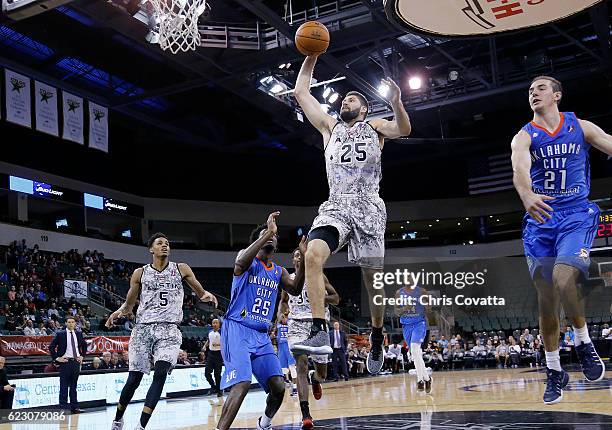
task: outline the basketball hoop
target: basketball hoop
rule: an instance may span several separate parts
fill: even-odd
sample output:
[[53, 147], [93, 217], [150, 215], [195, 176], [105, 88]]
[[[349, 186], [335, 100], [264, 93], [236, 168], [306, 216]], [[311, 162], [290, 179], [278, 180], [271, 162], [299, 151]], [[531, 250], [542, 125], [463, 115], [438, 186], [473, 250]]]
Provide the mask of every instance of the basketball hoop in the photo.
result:
[[153, 6], [155, 16], [155, 20], [158, 25], [159, 41], [160, 48], [163, 50], [168, 50], [172, 53], [185, 52], [196, 49], [201, 43], [201, 38], [198, 27], [198, 18], [203, 14], [206, 9], [210, 7], [206, 0], [144, 0]]

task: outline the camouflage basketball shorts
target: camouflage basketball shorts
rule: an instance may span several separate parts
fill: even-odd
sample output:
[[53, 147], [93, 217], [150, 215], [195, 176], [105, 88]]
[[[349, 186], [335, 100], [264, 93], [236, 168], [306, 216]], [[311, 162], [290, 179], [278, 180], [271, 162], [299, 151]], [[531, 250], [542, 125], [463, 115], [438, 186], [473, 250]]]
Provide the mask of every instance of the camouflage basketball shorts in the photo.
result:
[[[298, 320], [288, 319], [288, 336], [287, 338], [290, 351], [293, 344], [306, 340], [309, 336], [311, 330], [312, 320]], [[328, 362], [328, 355], [310, 355], [314, 363], [327, 364]], [[292, 350], [292, 354], [296, 355], [295, 354]]]
[[326, 226], [333, 226], [339, 231], [339, 245], [337, 250], [330, 250], [335, 253], [348, 243], [348, 260], [360, 266], [376, 269], [382, 269], [384, 264], [384, 255], [385, 251], [384, 240], [387, 214], [384, 201], [377, 195], [340, 195], [331, 197], [319, 207], [318, 215], [313, 222], [311, 231], [316, 228]]
[[182, 341], [182, 335], [177, 325], [172, 323], [151, 323], [149, 324], [138, 324], [133, 328], [129, 343], [129, 370], [141, 372], [147, 374], [149, 373], [157, 361], [165, 361], [171, 363], [172, 367], [176, 365]]

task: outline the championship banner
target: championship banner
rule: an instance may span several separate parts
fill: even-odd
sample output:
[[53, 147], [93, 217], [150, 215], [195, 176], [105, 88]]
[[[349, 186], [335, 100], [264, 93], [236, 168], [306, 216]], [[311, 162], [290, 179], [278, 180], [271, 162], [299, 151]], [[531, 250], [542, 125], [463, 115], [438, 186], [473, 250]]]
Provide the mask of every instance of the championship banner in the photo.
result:
[[108, 108], [96, 104], [92, 102], [89, 102], [89, 147], [103, 151], [108, 153]]
[[57, 93], [57, 89], [41, 82], [35, 81], [35, 108], [36, 130], [55, 136], [59, 136], [58, 114]]
[[5, 84], [7, 121], [16, 124], [31, 128], [31, 113], [30, 78], [7, 69], [5, 71]]
[[130, 337], [128, 336], [112, 336], [108, 337], [104, 336], [96, 336], [91, 338], [85, 339], [88, 345], [87, 354], [99, 354], [105, 352], [118, 352], [127, 351]]
[[40, 355], [49, 355], [49, 345], [53, 338], [53, 336], [0, 336], [0, 352], [2, 356], [17, 356]]
[[84, 145], [84, 115], [83, 100], [82, 98], [63, 91], [62, 93], [63, 127], [63, 139], [75, 142]]
[[64, 297], [69, 299], [72, 298], [80, 299], [81, 298], [88, 298], [87, 281], [64, 279]]
[[385, 11], [389, 20], [410, 31], [420, 32], [438, 36], [480, 36], [535, 27], [563, 19], [580, 12], [602, 1], [603, 0], [573, 0], [569, 1], [549, 0], [397, 0], [385, 0]]

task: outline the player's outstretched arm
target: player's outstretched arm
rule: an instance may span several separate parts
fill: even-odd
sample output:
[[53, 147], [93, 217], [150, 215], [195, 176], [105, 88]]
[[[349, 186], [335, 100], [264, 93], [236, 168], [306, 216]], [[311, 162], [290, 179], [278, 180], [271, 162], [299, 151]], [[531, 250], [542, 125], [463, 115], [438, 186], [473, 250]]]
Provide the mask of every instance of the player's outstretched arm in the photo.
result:
[[[297, 270], [293, 279], [292, 278], [286, 269], [283, 268], [281, 279], [282, 288], [290, 294], [295, 296], [300, 295], [302, 291], [305, 278], [305, 264], [300, 264]], [[299, 250], [301, 254], [301, 261], [304, 261], [304, 254], [306, 253], [307, 245], [306, 237], [302, 236], [299, 246]]]
[[304, 112], [310, 123], [325, 137], [329, 137], [332, 129], [336, 122], [335, 119], [323, 111], [320, 104], [310, 92], [310, 87], [313, 71], [317, 60], [317, 56], [307, 56], [304, 61], [300, 70], [295, 86], [294, 95], [298, 103]]
[[401, 100], [401, 91], [398, 85], [391, 79], [387, 78], [382, 80], [382, 83], [389, 88], [388, 99], [391, 105], [394, 115], [394, 119], [390, 121], [382, 119], [375, 119], [369, 122], [375, 130], [384, 138], [391, 139], [409, 136], [412, 130], [410, 120], [408, 115]]
[[555, 198], [534, 193], [532, 189], [531, 170], [531, 156], [529, 150], [531, 143], [531, 137], [522, 129], [513, 139], [511, 146], [512, 151], [513, 181], [515, 187], [522, 201], [526, 211], [530, 214], [530, 216], [540, 223], [544, 223], [546, 218], [551, 220], [553, 209], [545, 202]]
[[252, 265], [253, 260], [264, 245], [268, 241], [277, 233], [276, 217], [280, 215], [279, 211], [271, 213], [268, 217], [267, 222], [268, 227], [265, 233], [244, 250], [240, 251], [235, 262], [234, 273], [235, 276], [240, 276]]
[[190, 266], [184, 263], [178, 263], [179, 270], [183, 276], [183, 279], [187, 284], [196, 294], [200, 301], [205, 302], [210, 302], [214, 303], [215, 309], [218, 305], [218, 301], [216, 297], [211, 293], [205, 290], [195, 276]]
[[604, 132], [600, 127], [593, 123], [585, 120], [579, 120], [579, 121], [587, 142], [597, 149], [605, 153], [610, 156], [612, 156], [612, 136]]
[[142, 276], [143, 268], [137, 268], [133, 273], [130, 279], [130, 287], [127, 293], [125, 301], [121, 307], [110, 315], [106, 322], [106, 327], [111, 328], [113, 324], [114, 320], [122, 316], [131, 314], [134, 306], [139, 295], [141, 286], [140, 281]]
[[325, 304], [330, 304], [336, 306], [338, 305], [340, 301], [340, 297], [339, 295], [328, 279], [325, 275], [323, 275], [326, 294], [324, 301]]

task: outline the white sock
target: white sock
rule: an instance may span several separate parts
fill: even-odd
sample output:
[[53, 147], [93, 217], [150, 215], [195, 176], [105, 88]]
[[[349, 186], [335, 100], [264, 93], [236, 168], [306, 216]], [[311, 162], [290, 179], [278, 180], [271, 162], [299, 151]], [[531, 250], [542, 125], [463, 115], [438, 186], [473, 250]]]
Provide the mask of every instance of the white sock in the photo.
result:
[[297, 378], [297, 370], [295, 365], [291, 365], [290, 364], [289, 369], [291, 376], [292, 380], [296, 380]]
[[584, 343], [584, 344], [591, 343], [591, 340], [588, 331], [587, 325], [586, 324], [581, 328], [579, 328], [573, 327], [573, 329], [575, 337], [574, 342], [575, 342], [575, 346], [578, 346]]
[[268, 418], [264, 413], [261, 417], [260, 419], [260, 423], [261, 427], [266, 427], [272, 424], [271, 423], [272, 418]]
[[558, 349], [552, 352], [545, 351], [546, 363], [546, 367], [550, 369], [558, 371], [562, 371], [561, 365], [560, 364], [560, 360], [559, 351]]
[[417, 374], [418, 381], [428, 381], [430, 378], [426, 369], [425, 364], [423, 359], [421, 345], [417, 343], [411, 343], [410, 348], [414, 363]]
[[295, 390], [297, 390], [297, 386], [294, 382], [292, 385], [292, 389]]

